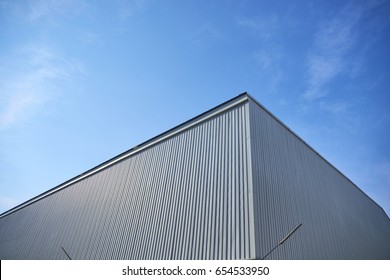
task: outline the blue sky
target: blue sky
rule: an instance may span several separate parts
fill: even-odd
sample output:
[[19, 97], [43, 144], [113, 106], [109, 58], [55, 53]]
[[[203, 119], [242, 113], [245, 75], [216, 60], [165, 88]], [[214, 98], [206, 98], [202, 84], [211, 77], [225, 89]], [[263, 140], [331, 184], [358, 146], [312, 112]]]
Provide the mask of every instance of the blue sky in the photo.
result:
[[390, 215], [390, 102], [389, 89], [390, 51], [389, 1], [276, 1], [128, 0], [93, 1], [51, 0], [19, 1], [0, 0], [0, 213], [69, 179], [124, 151], [245, 91], [258, 100], [370, 196]]

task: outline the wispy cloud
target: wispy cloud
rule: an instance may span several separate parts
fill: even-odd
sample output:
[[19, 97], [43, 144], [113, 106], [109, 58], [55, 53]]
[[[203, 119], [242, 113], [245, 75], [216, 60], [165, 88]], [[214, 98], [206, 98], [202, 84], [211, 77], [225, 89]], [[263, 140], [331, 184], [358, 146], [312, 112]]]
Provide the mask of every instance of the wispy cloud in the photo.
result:
[[284, 76], [284, 72], [282, 68], [283, 55], [280, 49], [277, 45], [272, 45], [274, 46], [269, 45], [269, 46], [263, 48], [258, 51], [254, 54], [255, 61], [261, 69], [262, 73], [266, 73], [268, 82], [268, 89], [270, 93], [274, 93], [278, 91], [277, 90], [279, 84]]
[[146, 9], [150, 4], [150, 0], [116, 0], [116, 4], [118, 7], [119, 19], [122, 20], [126, 20], [134, 15], [139, 12]]
[[277, 92], [278, 87], [284, 76], [284, 71], [282, 66], [284, 57], [283, 54], [281, 42], [281, 36], [284, 24], [286, 24], [279, 15], [272, 14], [256, 18], [240, 17], [236, 19], [237, 25], [247, 30], [255, 39], [255, 45], [257, 48], [253, 55], [255, 63], [260, 67], [261, 74], [267, 81], [267, 87], [269, 92], [272, 93]]
[[99, 48], [105, 45], [104, 37], [102, 34], [102, 33], [95, 32], [88, 30], [80, 30], [78, 33], [79, 40], [84, 43], [92, 45]]
[[348, 104], [346, 102], [336, 101], [331, 103], [323, 102], [320, 103], [320, 107], [329, 112], [332, 113], [336, 114], [343, 113], [347, 112], [348, 108]]
[[38, 22], [42, 20], [56, 21], [60, 16], [72, 14], [79, 14], [84, 11], [87, 5], [85, 0], [0, 0], [0, 14], [4, 13], [5, 17], [22, 20], [23, 22], [34, 23]]
[[313, 100], [318, 99], [327, 95], [327, 86], [330, 82], [347, 68], [347, 55], [356, 45], [358, 33], [357, 26], [361, 21], [366, 8], [362, 6], [358, 7], [347, 5], [341, 12], [332, 18], [322, 22], [317, 31], [314, 37], [314, 41], [313, 48], [307, 56], [307, 70], [308, 74], [307, 85], [307, 89], [303, 97], [307, 100]]
[[223, 34], [217, 27], [212, 24], [208, 23], [205, 23], [187, 35], [187, 42], [190, 47], [202, 48], [209, 45], [209, 44], [217, 41], [223, 38]]
[[27, 5], [28, 11], [27, 10], [29, 19], [34, 21], [49, 17], [54, 17], [58, 15], [64, 14], [70, 11], [74, 12], [84, 6], [83, 1], [69, 0], [29, 0]]
[[44, 98], [40, 95], [32, 92], [18, 92], [11, 96], [2, 112], [0, 116], [0, 128], [4, 128], [9, 126], [15, 123], [35, 107], [45, 102]]
[[61, 81], [68, 80], [73, 77], [85, 74], [84, 68], [79, 62], [65, 58], [58, 54], [48, 47], [38, 46], [31, 46], [15, 51], [14, 54], [3, 60], [8, 69], [7, 74], [0, 78], [0, 97], [1, 101], [0, 110], [0, 129], [7, 128], [37, 114], [49, 101], [58, 96], [61, 90], [57, 84]]
[[14, 207], [22, 202], [22, 201], [11, 198], [4, 196], [0, 196], [0, 212], [2, 212], [13, 207]]
[[247, 29], [251, 34], [260, 39], [264, 42], [274, 41], [277, 37], [281, 35], [281, 22], [280, 17], [274, 14], [270, 14], [272, 15], [263, 16], [259, 18], [240, 17], [236, 19], [237, 25]]
[[61, 12], [61, 11], [63, 7], [66, 3], [66, 1], [62, 0], [35, 0], [31, 1], [32, 0], [28, 1], [29, 7], [30, 8], [29, 15], [30, 19], [35, 20], [37, 20], [41, 18], [52, 14], [55, 13]]

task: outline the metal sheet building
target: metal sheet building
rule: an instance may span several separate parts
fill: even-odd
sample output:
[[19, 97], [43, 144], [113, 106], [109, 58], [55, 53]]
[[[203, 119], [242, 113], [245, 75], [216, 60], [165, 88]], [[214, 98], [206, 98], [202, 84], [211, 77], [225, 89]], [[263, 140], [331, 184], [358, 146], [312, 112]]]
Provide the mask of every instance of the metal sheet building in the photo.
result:
[[73, 259], [323, 259], [390, 259], [390, 221], [383, 209], [248, 94], [244, 93], [44, 193], [0, 215], [0, 259], [66, 259], [68, 254]]

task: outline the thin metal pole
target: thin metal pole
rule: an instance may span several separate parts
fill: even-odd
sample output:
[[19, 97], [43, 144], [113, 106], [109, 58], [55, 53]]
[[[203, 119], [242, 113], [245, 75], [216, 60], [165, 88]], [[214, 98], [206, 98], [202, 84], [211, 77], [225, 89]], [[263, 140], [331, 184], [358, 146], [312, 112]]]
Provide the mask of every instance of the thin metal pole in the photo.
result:
[[265, 255], [262, 259], [263, 260], [269, 255], [279, 246], [285, 242], [297, 229], [298, 231], [298, 229], [302, 224], [301, 222], [299, 225], [295, 227], [292, 231], [283, 238], [272, 250]]
[[68, 253], [66, 251], [62, 246], [61, 248], [68, 258], [70, 260], [72, 260]]

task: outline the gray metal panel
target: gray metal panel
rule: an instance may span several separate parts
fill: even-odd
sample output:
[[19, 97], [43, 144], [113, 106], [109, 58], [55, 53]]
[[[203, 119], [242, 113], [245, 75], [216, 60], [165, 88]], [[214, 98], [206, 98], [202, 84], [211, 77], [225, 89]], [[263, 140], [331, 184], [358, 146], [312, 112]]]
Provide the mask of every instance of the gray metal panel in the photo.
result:
[[267, 259], [390, 259], [390, 221], [383, 210], [350, 181], [320, 156], [299, 138], [255, 101], [251, 100], [249, 102], [253, 182], [256, 247], [256, 258], [263, 258], [290, 232], [302, 222], [302, 225], [286, 242], [279, 246], [267, 256]]
[[248, 104], [244, 96], [226, 110], [225, 105], [215, 110], [183, 127], [179, 127], [180, 132], [159, 138], [152, 144], [119, 160], [59, 187], [7, 213], [0, 218], [0, 259], [67, 259], [61, 247], [74, 259], [246, 259], [255, 257], [253, 219], [249, 210], [252, 202], [248, 171], [250, 164], [247, 151], [249, 142], [247, 115]]

